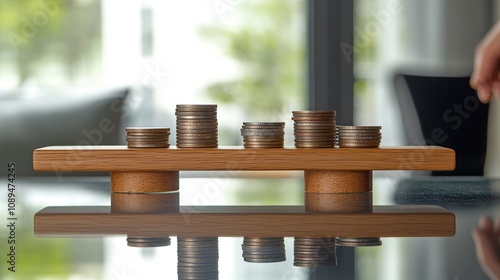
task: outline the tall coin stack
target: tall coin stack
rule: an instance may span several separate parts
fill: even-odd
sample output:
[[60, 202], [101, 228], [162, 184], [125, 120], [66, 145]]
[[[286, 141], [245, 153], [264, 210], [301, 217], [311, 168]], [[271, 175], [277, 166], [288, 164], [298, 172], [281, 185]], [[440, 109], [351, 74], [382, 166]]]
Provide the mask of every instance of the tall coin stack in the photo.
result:
[[284, 241], [284, 237], [278, 238], [267, 238], [245, 237], [242, 245], [243, 255], [244, 261], [248, 262], [259, 263], [266, 263], [286, 261], [286, 258]]
[[244, 148], [283, 148], [284, 144], [284, 130], [285, 122], [244, 122], [241, 131], [241, 135], [243, 136]]
[[127, 144], [129, 148], [169, 148], [169, 142], [170, 128], [160, 128], [138, 127], [130, 127], [126, 129], [126, 138]]
[[218, 133], [217, 110], [217, 105], [208, 104], [210, 105], [177, 105], [176, 108], [177, 130], [177, 148], [216, 148], [218, 145]]
[[336, 130], [338, 138], [338, 146], [341, 148], [379, 148], [381, 141], [381, 126], [337, 126]]
[[294, 120], [295, 147], [300, 148], [333, 148], [335, 145], [335, 123], [336, 111], [292, 111], [293, 116], [291, 120]]
[[195, 280], [199, 279], [208, 280], [218, 279], [218, 237], [198, 237], [194, 238], [182, 237], [177, 237], [178, 257], [178, 280]]
[[337, 264], [336, 255], [335, 239], [325, 238], [295, 237], [294, 242], [294, 266], [305, 267], [315, 267], [334, 266]]

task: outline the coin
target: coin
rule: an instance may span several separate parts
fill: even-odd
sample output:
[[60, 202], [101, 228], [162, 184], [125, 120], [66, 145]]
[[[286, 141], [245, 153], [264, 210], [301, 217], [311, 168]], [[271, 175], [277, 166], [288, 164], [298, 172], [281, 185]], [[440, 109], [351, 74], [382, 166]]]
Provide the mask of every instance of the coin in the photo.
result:
[[379, 130], [383, 128], [380, 126], [337, 126], [339, 130], [374, 130], [378, 131]]
[[179, 111], [213, 111], [217, 110], [217, 105], [215, 104], [180, 104], [176, 105], [176, 110]]
[[285, 123], [283, 122], [243, 122], [243, 126], [285, 126]]
[[127, 133], [137, 132], [148, 133], [146, 134], [158, 133], [162, 134], [164, 133], [168, 133], [170, 132], [170, 128], [166, 127], [127, 127], [126, 130]]
[[178, 116], [202, 116], [211, 117], [213, 118], [217, 116], [217, 112], [215, 111], [176, 111], [176, 113], [174, 113]]

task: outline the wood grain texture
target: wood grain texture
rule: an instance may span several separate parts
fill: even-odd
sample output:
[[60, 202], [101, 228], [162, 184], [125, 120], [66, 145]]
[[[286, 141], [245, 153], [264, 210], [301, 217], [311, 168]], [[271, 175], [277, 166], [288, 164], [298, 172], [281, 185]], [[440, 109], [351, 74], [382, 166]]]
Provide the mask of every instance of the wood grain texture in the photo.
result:
[[330, 148], [316, 149], [294, 148], [272, 149], [245, 149], [241, 147], [232, 147], [181, 149], [176, 148], [132, 149], [122, 146], [56, 146], [34, 150], [33, 161], [35, 171], [178, 171], [201, 170], [347, 170], [453, 170], [455, 166], [455, 152], [451, 149], [435, 146], [397, 147], [369, 148]]
[[171, 213], [146, 214], [112, 213], [110, 207], [102, 206], [74, 207], [48, 207], [35, 214], [35, 235], [40, 236], [120, 235], [126, 234], [147, 237], [172, 236], [202, 237], [206, 236], [235, 237], [239, 236], [284, 237], [306, 236], [313, 237], [328, 237], [339, 236], [362, 237], [370, 236], [385, 237], [453, 236], [455, 232], [455, 217], [453, 213], [437, 206], [373, 206], [373, 213], [313, 213], [305, 212], [302, 206], [181, 206], [179, 212]]

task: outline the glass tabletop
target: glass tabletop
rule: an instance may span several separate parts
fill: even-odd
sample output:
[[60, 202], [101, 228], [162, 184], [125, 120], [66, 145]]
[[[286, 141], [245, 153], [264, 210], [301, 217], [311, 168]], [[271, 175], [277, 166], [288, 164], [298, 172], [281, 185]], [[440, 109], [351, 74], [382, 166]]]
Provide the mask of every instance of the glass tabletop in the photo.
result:
[[[405, 177], [381, 172], [375, 174], [373, 185], [373, 205], [438, 205], [452, 211], [456, 217], [456, 235], [451, 237], [381, 238], [383, 246], [350, 248], [337, 248], [337, 266], [326, 268], [306, 268], [294, 266], [294, 239], [287, 236], [284, 240], [286, 261], [273, 263], [255, 263], [245, 262], [242, 257], [242, 237], [220, 237], [218, 241], [219, 251], [219, 279], [487, 279], [476, 260], [474, 244], [470, 233], [481, 215], [498, 216], [500, 182], [479, 177]], [[66, 177], [62, 180], [42, 177], [16, 179], [16, 202], [14, 215], [9, 215], [8, 207], [0, 213], [0, 217], [6, 224], [1, 231], [0, 243], [4, 266], [0, 272], [0, 279], [177, 279], [177, 239], [172, 237], [170, 246], [151, 248], [128, 247], [125, 236], [35, 237], [33, 224], [35, 213], [48, 206], [110, 206], [110, 185], [108, 177]], [[212, 206], [217, 205], [304, 205], [303, 179], [299, 173], [287, 173], [285, 178], [280, 174], [270, 173], [258, 179], [250, 175], [203, 172], [195, 177], [181, 172], [180, 205]], [[15, 243], [15, 272], [9, 271], [10, 247], [9, 238], [14, 233]], [[8, 205], [8, 191], [3, 194], [4, 205]], [[12, 231], [8, 226], [13, 220], [15, 227]], [[7, 178], [3, 178], [4, 183], [8, 184]]]

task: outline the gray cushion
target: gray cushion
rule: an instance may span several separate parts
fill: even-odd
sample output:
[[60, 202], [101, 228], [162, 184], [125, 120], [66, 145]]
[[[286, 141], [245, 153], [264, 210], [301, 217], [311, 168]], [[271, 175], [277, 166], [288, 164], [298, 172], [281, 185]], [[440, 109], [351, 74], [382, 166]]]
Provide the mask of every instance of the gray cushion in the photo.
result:
[[[28, 99], [14, 99], [10, 98], [0, 99], [0, 157], [1, 161], [0, 176], [7, 176], [7, 163], [15, 162], [18, 176], [58, 175], [53, 172], [33, 172], [32, 155], [34, 149], [46, 146], [61, 145], [96, 145], [123, 144], [123, 132], [122, 121], [124, 109], [124, 102], [129, 90], [125, 88], [96, 93], [81, 95], [77, 97], [59, 97]], [[65, 172], [64, 176], [73, 175], [85, 175], [77, 172]]]

